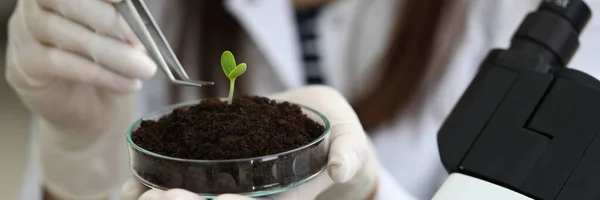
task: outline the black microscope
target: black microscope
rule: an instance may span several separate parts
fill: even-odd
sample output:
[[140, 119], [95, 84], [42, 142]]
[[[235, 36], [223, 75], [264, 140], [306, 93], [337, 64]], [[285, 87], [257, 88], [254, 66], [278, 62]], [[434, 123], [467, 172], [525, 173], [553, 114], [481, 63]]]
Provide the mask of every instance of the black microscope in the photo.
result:
[[600, 111], [600, 81], [582, 71], [566, 68], [579, 46], [579, 36], [591, 17], [591, 9], [581, 0], [544, 0], [537, 9], [526, 16], [513, 36], [509, 49], [492, 49], [482, 63], [480, 70], [440, 129], [438, 135], [438, 143], [442, 163], [450, 175], [433, 199], [440, 200], [585, 200], [600, 199]]

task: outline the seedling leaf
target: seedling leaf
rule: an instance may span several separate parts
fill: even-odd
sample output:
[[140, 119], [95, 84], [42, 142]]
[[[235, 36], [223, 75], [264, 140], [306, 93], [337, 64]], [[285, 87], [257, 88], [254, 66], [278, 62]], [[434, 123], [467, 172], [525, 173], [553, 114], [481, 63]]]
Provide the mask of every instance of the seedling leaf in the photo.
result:
[[221, 65], [225, 74], [229, 77], [229, 74], [234, 70], [236, 66], [236, 62], [234, 57], [232, 53], [230, 51], [226, 51], [222, 54], [221, 61]]
[[229, 79], [235, 79], [240, 76], [244, 73], [245, 73], [246, 69], [247, 69], [247, 65], [245, 63], [241, 63], [232, 70], [228, 76]]

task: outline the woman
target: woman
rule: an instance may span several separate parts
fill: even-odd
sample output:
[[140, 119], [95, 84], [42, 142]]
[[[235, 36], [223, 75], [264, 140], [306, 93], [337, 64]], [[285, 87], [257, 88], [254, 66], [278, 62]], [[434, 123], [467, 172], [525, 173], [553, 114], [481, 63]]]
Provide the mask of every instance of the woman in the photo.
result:
[[[397, 184], [396, 190], [404, 190], [417, 199], [430, 199], [447, 174], [439, 161], [435, 137], [438, 128], [474, 75], [481, 60], [490, 48], [507, 46], [513, 32], [526, 14], [538, 5], [539, 0], [473, 1], [456, 1], [428, 0], [415, 1], [307, 0], [282, 1], [238, 0], [214, 1], [176, 1], [146, 0], [192, 79], [216, 81], [215, 87], [197, 89], [169, 86], [164, 76], [153, 76], [157, 67], [140, 51], [138, 42], [110, 4], [120, 0], [20, 0], [10, 24], [7, 79], [36, 117], [33, 122], [35, 139], [33, 181], [33, 185], [44, 183], [43, 190], [30, 189], [24, 191], [45, 191], [48, 196], [100, 199], [122, 183], [121, 177], [127, 177], [126, 156], [120, 135], [135, 117], [170, 103], [207, 96], [224, 96], [227, 91], [218, 63], [219, 54], [225, 49], [232, 50], [237, 57], [248, 64], [249, 70], [237, 83], [238, 93], [265, 95], [301, 87], [308, 84], [326, 84], [338, 90], [349, 100], [373, 142], [381, 164], [390, 174], [380, 174], [379, 179], [389, 178]], [[589, 61], [600, 44], [583, 46], [572, 66], [585, 68], [593, 63]], [[377, 195], [384, 196], [393, 183], [380, 181]], [[583, 38], [591, 34], [595, 25], [592, 21]], [[308, 96], [312, 93], [300, 90], [295, 96]], [[144, 88], [135, 95], [123, 95], [139, 90], [142, 84]], [[40, 195], [26, 199], [42, 199]], [[42, 175], [35, 176], [38, 169]]]

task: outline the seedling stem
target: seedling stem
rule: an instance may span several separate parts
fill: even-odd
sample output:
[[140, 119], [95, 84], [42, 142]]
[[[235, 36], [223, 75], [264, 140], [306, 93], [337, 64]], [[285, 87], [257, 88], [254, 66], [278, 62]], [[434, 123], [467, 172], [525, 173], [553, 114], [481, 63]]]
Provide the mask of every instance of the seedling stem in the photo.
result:
[[233, 55], [230, 51], [226, 51], [222, 54], [221, 61], [221, 65], [225, 74], [228, 78], [230, 81], [230, 89], [228, 99], [228, 105], [232, 104], [233, 97], [235, 84], [235, 80], [245, 72], [248, 66], [244, 63], [237, 65], [235, 59]]

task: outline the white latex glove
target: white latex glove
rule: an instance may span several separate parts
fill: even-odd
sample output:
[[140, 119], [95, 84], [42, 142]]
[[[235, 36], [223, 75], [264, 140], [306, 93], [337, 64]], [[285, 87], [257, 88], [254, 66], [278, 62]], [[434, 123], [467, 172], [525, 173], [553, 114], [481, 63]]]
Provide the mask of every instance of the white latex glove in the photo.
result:
[[[331, 88], [320, 86], [313, 86], [268, 96], [275, 99], [285, 100], [311, 107], [319, 111], [327, 117], [331, 124], [330, 147], [328, 167], [327, 172], [313, 180], [295, 189], [260, 199], [293, 200], [310, 200], [314, 199], [333, 200], [362, 200], [371, 199], [377, 187], [378, 177], [378, 162], [373, 153], [373, 149], [354, 111], [344, 97], [339, 93]], [[151, 190], [144, 192], [144, 187], [131, 179], [122, 189], [121, 200], [202, 200], [196, 195], [178, 188], [167, 191]], [[216, 200], [244, 200], [253, 199], [236, 195], [222, 195]]]
[[19, 0], [16, 9], [9, 22], [6, 77], [8, 82], [18, 94], [23, 102], [33, 112], [37, 137], [34, 152], [38, 166], [43, 173], [43, 183], [48, 191], [59, 199], [106, 199], [109, 191], [121, 185], [127, 172], [127, 160], [123, 135], [133, 120], [133, 93], [141, 88], [141, 80], [153, 76], [157, 70], [155, 64], [145, 53], [136, 37], [111, 3], [119, 0]]

